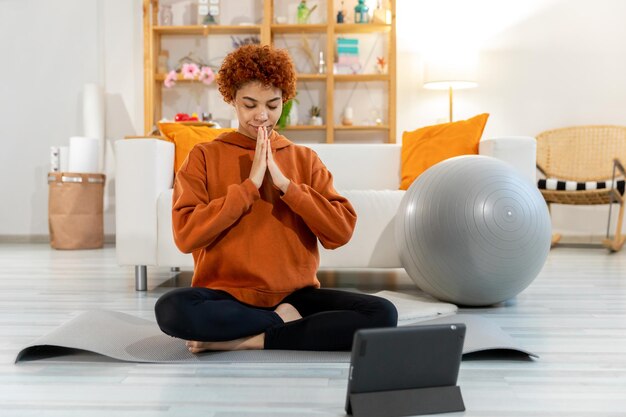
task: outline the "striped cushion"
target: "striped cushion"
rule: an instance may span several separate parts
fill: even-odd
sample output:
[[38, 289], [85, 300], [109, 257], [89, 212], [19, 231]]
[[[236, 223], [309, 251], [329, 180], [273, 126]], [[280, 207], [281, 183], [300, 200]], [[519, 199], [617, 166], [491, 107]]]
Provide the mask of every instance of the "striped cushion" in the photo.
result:
[[[611, 180], [595, 182], [583, 182], [567, 181], [555, 179], [540, 179], [538, 182], [538, 189], [551, 190], [576, 191], [603, 189], [609, 189], [613, 187], [613, 181]], [[622, 196], [625, 190], [625, 180], [617, 180], [615, 183], [615, 187]]]

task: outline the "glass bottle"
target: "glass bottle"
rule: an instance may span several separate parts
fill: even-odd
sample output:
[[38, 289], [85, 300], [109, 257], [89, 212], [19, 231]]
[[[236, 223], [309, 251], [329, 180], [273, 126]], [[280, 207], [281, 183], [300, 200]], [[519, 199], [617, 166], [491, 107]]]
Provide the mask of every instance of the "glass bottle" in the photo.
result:
[[341, 5], [341, 6], [337, 14], [336, 21], [336, 23], [344, 23], [345, 21], [346, 15], [344, 7], [344, 3], [342, 0]]
[[306, 3], [306, 0], [301, 0], [300, 4], [298, 5], [297, 12], [297, 23], [300, 24], [306, 24], [308, 20], [309, 14], [309, 9]]
[[354, 22], [357, 23], [369, 23], [369, 7], [365, 4], [365, 0], [358, 0], [358, 4], [355, 7], [355, 11]]
[[325, 74], [326, 72], [326, 65], [323, 51], [319, 51], [318, 71], [319, 74]]
[[172, 9], [170, 5], [162, 5], [158, 8], [160, 8], [160, 25], [163, 26], [171, 26], [173, 23], [173, 16]]

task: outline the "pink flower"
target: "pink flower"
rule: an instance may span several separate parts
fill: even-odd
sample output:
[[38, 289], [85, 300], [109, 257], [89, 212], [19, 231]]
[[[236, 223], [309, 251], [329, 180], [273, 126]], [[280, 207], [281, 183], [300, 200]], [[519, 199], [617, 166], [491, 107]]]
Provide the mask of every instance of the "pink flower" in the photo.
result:
[[167, 75], [164, 81], [164, 87], [169, 88], [173, 87], [176, 83], [177, 78], [177, 74], [175, 70], [171, 70]]
[[197, 76], [200, 71], [198, 67], [195, 63], [186, 63], [182, 65], [182, 70], [183, 78], [186, 79], [193, 79]]
[[202, 82], [208, 85], [212, 83], [215, 79], [215, 75], [211, 68], [206, 66], [203, 66], [200, 71], [199, 78]]

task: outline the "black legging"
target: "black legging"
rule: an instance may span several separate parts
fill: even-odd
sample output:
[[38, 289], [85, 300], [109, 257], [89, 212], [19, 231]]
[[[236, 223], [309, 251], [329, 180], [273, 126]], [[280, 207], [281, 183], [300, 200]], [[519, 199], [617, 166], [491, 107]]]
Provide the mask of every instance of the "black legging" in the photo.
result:
[[303, 318], [298, 320], [285, 323], [272, 308], [255, 307], [242, 303], [229, 294], [223, 291], [192, 287], [172, 290], [160, 297], [155, 306], [156, 319], [162, 331], [171, 336], [187, 340], [200, 341], [225, 341], [265, 333], [264, 349], [335, 351], [350, 350], [355, 332], [360, 329], [380, 327], [395, 327], [397, 323], [397, 311], [394, 305], [386, 299], [370, 295], [354, 293], [339, 290], [306, 288], [296, 291], [281, 301], [294, 306]]

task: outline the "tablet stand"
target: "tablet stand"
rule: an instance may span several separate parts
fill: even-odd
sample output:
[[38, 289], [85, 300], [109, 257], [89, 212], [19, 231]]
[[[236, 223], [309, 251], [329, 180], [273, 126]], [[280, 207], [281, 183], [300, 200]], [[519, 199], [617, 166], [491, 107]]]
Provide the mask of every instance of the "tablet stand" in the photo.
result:
[[459, 386], [443, 386], [414, 389], [383, 391], [364, 393], [353, 393], [349, 395], [348, 413], [356, 417], [376, 417], [387, 416], [391, 417], [452, 412], [465, 410], [464, 404]]

